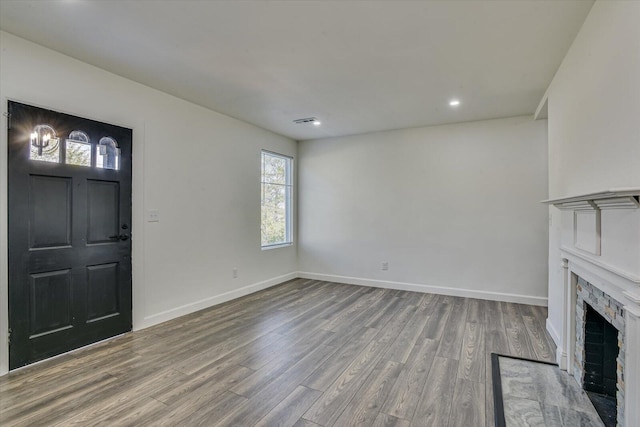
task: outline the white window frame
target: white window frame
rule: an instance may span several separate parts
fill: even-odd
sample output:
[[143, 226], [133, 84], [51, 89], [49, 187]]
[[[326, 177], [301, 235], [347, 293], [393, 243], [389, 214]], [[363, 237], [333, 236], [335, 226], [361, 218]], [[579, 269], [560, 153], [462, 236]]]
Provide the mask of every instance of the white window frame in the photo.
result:
[[261, 176], [260, 181], [261, 201], [265, 184], [274, 185], [279, 185], [265, 182], [263, 173], [264, 167], [264, 155], [280, 158], [285, 160], [285, 184], [279, 184], [285, 186], [285, 241], [266, 245], [262, 245], [262, 201], [261, 204], [261, 249], [265, 250], [283, 247], [292, 246], [294, 238], [293, 233], [293, 161], [293, 157], [263, 149], [261, 152]]

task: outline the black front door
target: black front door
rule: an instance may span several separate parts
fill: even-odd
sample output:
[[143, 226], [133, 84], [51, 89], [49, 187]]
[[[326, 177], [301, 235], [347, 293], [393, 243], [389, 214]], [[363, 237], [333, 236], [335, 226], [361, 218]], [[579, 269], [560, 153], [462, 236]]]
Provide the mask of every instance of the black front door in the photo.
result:
[[10, 369], [15, 368], [131, 330], [131, 130], [14, 102], [9, 102], [8, 159], [9, 285]]

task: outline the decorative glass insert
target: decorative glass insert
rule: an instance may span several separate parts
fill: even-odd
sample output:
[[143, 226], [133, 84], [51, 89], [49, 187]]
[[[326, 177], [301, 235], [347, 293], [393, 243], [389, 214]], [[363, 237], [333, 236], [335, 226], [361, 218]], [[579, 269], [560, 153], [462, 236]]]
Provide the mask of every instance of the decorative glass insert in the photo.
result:
[[44, 124], [38, 124], [33, 130], [30, 136], [30, 159], [40, 161], [59, 163], [60, 159], [59, 139], [56, 134], [55, 130], [50, 125]]
[[77, 130], [75, 130], [70, 133], [69, 138], [65, 140], [66, 158], [66, 164], [91, 167], [91, 146], [89, 138], [85, 132]]
[[104, 137], [100, 139], [99, 143], [96, 147], [96, 167], [106, 169], [119, 170], [120, 166], [120, 150], [116, 141], [111, 137]]

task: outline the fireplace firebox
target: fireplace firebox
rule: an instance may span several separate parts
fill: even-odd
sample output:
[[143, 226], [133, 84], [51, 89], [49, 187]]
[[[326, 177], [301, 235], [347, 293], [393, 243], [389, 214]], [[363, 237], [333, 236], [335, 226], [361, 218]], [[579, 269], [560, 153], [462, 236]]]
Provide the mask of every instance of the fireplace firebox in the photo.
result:
[[625, 353], [625, 332], [624, 309], [618, 301], [582, 278], [577, 276], [576, 293], [576, 337], [573, 375], [589, 396], [606, 427], [623, 426], [625, 384], [624, 379]]
[[583, 386], [585, 390], [609, 396], [615, 399], [617, 379], [616, 370], [616, 360], [618, 356], [618, 332], [616, 328], [608, 322], [590, 306], [587, 304], [587, 309], [585, 323], [585, 341], [584, 382]]
[[617, 360], [619, 351], [618, 340], [618, 330], [587, 303], [585, 321], [584, 352], [584, 371], [583, 388], [587, 392], [597, 411], [603, 420], [606, 426], [615, 426], [617, 417]]

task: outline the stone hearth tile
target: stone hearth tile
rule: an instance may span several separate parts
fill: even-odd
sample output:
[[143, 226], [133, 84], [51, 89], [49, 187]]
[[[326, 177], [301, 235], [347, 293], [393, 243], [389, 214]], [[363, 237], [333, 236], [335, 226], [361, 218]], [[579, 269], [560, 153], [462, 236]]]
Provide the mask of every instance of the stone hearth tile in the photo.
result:
[[530, 426], [531, 427], [545, 427], [545, 420], [539, 402], [535, 400], [516, 398], [511, 398], [504, 401], [505, 417], [506, 425], [510, 427]]
[[502, 390], [504, 398], [521, 398], [537, 400], [538, 394], [532, 374], [530, 364], [525, 364], [513, 359], [505, 358], [500, 358], [500, 369], [502, 381]]
[[590, 427], [603, 427], [603, 424], [588, 397], [574, 378], [565, 371], [560, 370], [557, 366], [501, 356], [499, 360], [505, 421], [507, 426], [524, 426], [575, 427], [579, 426]]

